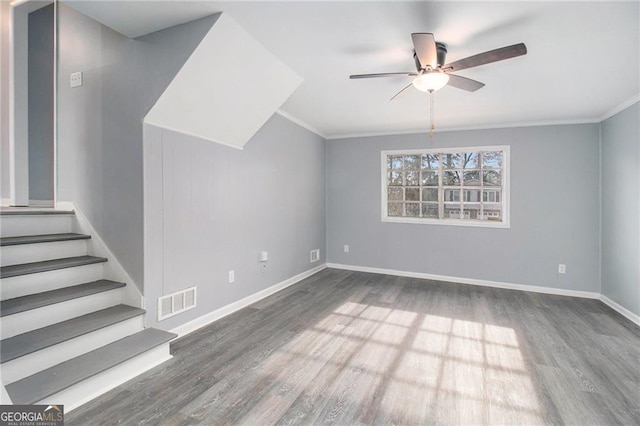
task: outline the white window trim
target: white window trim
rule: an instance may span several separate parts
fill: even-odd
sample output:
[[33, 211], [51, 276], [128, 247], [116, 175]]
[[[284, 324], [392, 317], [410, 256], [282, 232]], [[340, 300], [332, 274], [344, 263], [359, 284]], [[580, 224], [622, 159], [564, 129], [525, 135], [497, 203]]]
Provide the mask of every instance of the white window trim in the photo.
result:
[[[459, 226], [493, 228], [510, 228], [510, 145], [496, 145], [494, 146], [473, 146], [449, 148], [421, 149], [393, 150], [387, 150], [381, 151], [381, 218], [382, 222], [399, 223], [405, 223], [429, 225], [438, 225]], [[504, 151], [503, 165], [502, 169], [503, 177], [502, 195], [503, 215], [503, 222], [473, 220], [453, 219], [445, 218], [441, 219], [388, 216], [387, 189], [387, 155], [427, 154], [440, 153], [446, 154], [462, 152], [477, 151]]]

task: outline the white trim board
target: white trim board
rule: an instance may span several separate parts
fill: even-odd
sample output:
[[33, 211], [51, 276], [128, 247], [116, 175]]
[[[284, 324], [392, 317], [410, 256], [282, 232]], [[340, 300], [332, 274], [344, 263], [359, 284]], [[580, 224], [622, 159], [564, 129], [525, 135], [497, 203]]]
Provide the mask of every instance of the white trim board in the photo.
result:
[[639, 326], [640, 326], [640, 315], [637, 315], [630, 311], [611, 299], [604, 295], [600, 295], [599, 299], [608, 306]]
[[369, 267], [331, 263], [327, 263], [327, 267], [330, 268], [372, 273], [398, 276], [432, 280], [489, 287], [515, 290], [549, 294], [594, 299], [600, 299], [600, 293], [564, 289], [560, 289], [548, 287], [509, 283], [494, 281], [477, 279], [447, 276], [433, 274], [403, 271], [389, 269]]
[[[435, 134], [443, 132], [486, 130], [493, 130], [526, 127], [533, 127], [556, 126], [580, 124], [595, 124], [600, 123], [599, 118], [586, 118], [582, 119], [554, 120], [529, 121], [531, 122], [498, 123], [482, 125], [478, 124], [477, 125], [441, 127], [434, 129]], [[376, 132], [358, 132], [338, 134], [329, 134], [325, 139], [329, 140], [340, 139], [346, 139], [367, 137], [390, 136], [412, 134], [425, 135], [429, 133], [429, 128], [421, 128], [417, 129], [409, 129], [394, 131], [393, 130]]]
[[74, 212], [75, 218], [72, 222], [72, 226], [73, 232], [81, 233], [91, 235], [91, 239], [87, 241], [87, 248], [89, 254], [107, 258], [109, 261], [103, 264], [104, 270], [104, 278], [126, 283], [126, 285], [123, 290], [123, 303], [144, 309], [144, 299], [137, 284], [131, 277], [104, 241], [88, 219], [78, 207], [75, 203], [58, 201], [56, 204], [56, 210], [68, 210]]
[[640, 315], [637, 315], [605, 296], [599, 293], [529, 285], [500, 282], [485, 280], [466, 278], [446, 276], [431, 274], [361, 266], [332, 263], [327, 263], [325, 267], [329, 268], [372, 273], [432, 280], [489, 287], [548, 294], [593, 299], [598, 299], [629, 320], [640, 326]]
[[30, 199], [29, 202], [29, 207], [54, 207], [55, 203], [54, 204], [54, 200], [46, 200]]
[[598, 118], [599, 122], [603, 122], [638, 102], [640, 102], [640, 94], [637, 94], [617, 105]]
[[327, 136], [322, 132], [313, 126], [292, 114], [281, 109], [279, 109], [275, 112], [282, 117], [315, 134], [327, 140]]
[[212, 323], [220, 319], [252, 304], [284, 289], [298, 283], [307, 278], [326, 268], [326, 263], [303, 272], [265, 289], [237, 301], [224, 306], [177, 327], [169, 331], [178, 335], [177, 338], [180, 338]]

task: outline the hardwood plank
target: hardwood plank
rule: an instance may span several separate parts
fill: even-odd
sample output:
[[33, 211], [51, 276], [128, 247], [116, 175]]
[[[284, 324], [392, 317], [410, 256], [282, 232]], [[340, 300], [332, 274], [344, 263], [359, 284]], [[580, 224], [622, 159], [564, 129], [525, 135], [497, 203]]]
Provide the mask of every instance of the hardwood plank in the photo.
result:
[[426, 424], [640, 424], [640, 329], [599, 301], [372, 274], [328, 269], [253, 305], [224, 318], [172, 344], [174, 359], [67, 415], [67, 425], [116, 423], [184, 425], [203, 424]]

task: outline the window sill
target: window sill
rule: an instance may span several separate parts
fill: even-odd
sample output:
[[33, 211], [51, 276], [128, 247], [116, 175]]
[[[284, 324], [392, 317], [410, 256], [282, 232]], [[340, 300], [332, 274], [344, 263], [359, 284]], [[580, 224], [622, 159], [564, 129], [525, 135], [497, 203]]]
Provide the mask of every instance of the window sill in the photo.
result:
[[478, 221], [455, 219], [431, 219], [421, 218], [399, 217], [388, 217], [382, 216], [382, 222], [397, 223], [406, 223], [420, 225], [436, 225], [473, 227], [509, 229], [510, 225], [508, 219], [502, 222], [486, 221]]

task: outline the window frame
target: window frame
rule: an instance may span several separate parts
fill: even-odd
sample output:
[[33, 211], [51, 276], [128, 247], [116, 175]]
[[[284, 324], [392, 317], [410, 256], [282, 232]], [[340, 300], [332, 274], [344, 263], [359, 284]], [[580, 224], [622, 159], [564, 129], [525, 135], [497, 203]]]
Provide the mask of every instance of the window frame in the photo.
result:
[[[510, 228], [510, 145], [495, 145], [493, 146], [473, 146], [446, 148], [390, 150], [381, 150], [381, 161], [381, 222], [418, 224], [425, 225], [440, 225], [463, 226], [493, 228]], [[443, 218], [408, 217], [400, 216], [388, 216], [388, 209], [387, 158], [390, 155], [401, 155], [446, 154], [470, 153], [482, 151], [503, 151], [502, 178], [502, 187], [480, 187], [480, 199], [477, 203], [483, 202], [483, 190], [501, 189], [502, 207], [502, 222], [497, 222], [488, 220]], [[446, 186], [442, 184], [442, 173], [439, 173], [438, 190], [444, 192]], [[466, 190], [464, 185], [460, 185], [462, 200]], [[441, 161], [438, 168], [439, 172], [445, 171]], [[440, 205], [444, 206], [445, 200], [436, 202], [440, 210]], [[421, 185], [417, 187], [420, 191], [425, 187]], [[474, 188], [469, 190], [478, 190]]]

